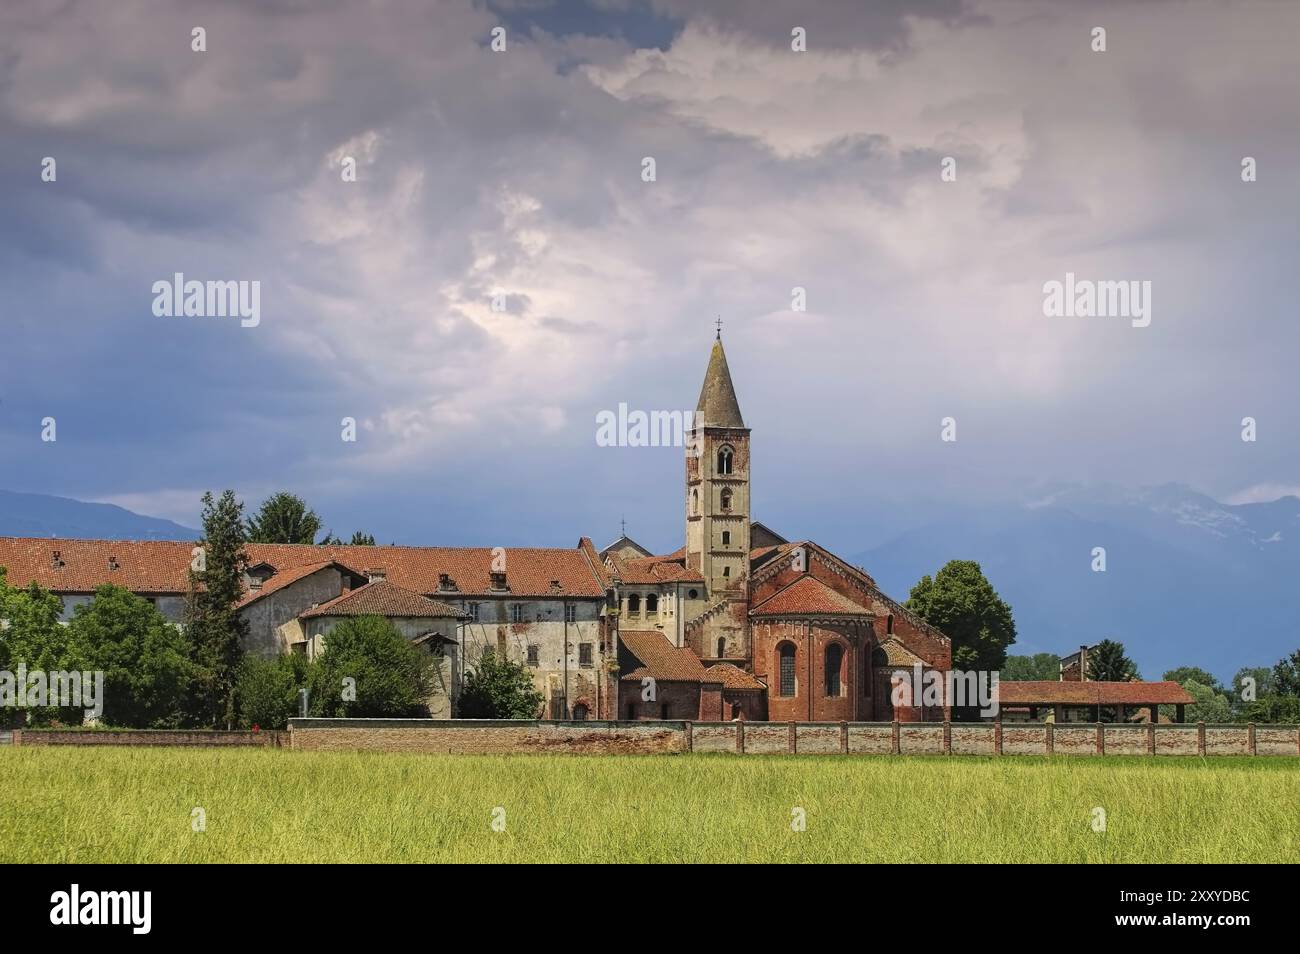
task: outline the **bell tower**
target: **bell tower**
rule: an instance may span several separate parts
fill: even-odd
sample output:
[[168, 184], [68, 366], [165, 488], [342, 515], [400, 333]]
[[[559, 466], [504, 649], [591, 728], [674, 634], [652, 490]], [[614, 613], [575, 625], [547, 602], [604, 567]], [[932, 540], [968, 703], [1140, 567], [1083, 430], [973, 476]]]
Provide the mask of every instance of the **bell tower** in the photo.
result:
[[744, 425], [720, 336], [720, 328], [712, 348], [687, 448], [686, 467], [686, 565], [704, 575], [710, 603], [731, 592], [735, 595], [743, 594], [749, 566], [750, 536], [750, 430]]

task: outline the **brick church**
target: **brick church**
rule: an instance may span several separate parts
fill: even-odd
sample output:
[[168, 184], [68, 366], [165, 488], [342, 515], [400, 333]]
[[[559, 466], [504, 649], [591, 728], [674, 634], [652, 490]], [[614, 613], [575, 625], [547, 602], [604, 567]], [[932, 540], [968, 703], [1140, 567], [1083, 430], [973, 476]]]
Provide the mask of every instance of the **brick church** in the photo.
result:
[[[331, 628], [350, 616], [381, 614], [408, 638], [440, 657], [441, 685], [428, 707], [438, 719], [455, 716], [464, 675], [487, 649], [527, 667], [545, 702], [538, 716], [554, 719], [650, 719], [814, 721], [941, 720], [943, 710], [891, 706], [891, 678], [916, 666], [948, 670], [952, 651], [948, 638], [883, 594], [869, 575], [810, 541], [791, 541], [751, 518], [752, 434], [745, 426], [719, 334], [710, 356], [685, 459], [685, 546], [673, 554], [654, 556], [625, 535], [600, 552], [586, 536], [571, 548], [524, 548], [245, 544], [244, 596], [236, 608], [249, 626], [245, 651], [262, 656], [296, 652], [312, 657], [327, 645]], [[62, 599], [64, 621], [92, 600], [97, 587], [114, 583], [151, 602], [168, 621], [181, 625], [196, 542], [98, 540], [0, 537], [0, 561], [11, 585], [39, 584]]]
[[601, 552], [616, 613], [619, 718], [804, 721], [942, 720], [946, 713], [891, 705], [893, 674], [918, 666], [944, 671], [951, 667], [950, 639], [881, 592], [870, 575], [810, 541], [791, 541], [751, 518], [752, 434], [744, 422], [719, 333], [710, 355], [685, 458], [685, 547], [667, 556], [653, 556], [625, 535]]

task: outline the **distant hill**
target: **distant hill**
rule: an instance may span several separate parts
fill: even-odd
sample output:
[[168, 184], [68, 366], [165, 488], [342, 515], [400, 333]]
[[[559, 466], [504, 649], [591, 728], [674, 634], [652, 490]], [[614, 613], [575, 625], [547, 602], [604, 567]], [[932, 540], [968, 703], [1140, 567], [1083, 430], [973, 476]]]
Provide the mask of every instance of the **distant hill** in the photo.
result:
[[57, 537], [95, 539], [193, 540], [201, 536], [200, 532], [168, 520], [137, 514], [116, 505], [84, 502], [68, 498], [47, 495], [22, 493], [0, 490], [0, 536]]
[[[1179, 665], [1199, 665], [1225, 679], [1243, 665], [1271, 665], [1300, 646], [1300, 499], [1290, 495], [1268, 503], [1228, 506], [1178, 484], [1138, 490], [1090, 486], [1060, 487], [1022, 504], [952, 510], [941, 517], [850, 559], [873, 575], [886, 591], [903, 600], [921, 575], [935, 573], [948, 559], [974, 559], [1013, 610], [1019, 635], [1012, 654], [1065, 653], [1107, 637], [1123, 641], [1146, 679]], [[1096, 545], [1106, 547], [1107, 572], [1093, 573], [1091, 551]]]

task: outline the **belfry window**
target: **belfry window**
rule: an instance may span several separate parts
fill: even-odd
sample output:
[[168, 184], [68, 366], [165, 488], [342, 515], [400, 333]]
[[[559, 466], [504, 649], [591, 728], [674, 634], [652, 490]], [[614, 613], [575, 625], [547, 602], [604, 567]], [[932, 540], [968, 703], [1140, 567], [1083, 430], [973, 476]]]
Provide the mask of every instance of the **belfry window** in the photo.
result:
[[779, 649], [779, 692], [782, 697], [793, 697], [796, 693], [796, 651], [794, 645], [785, 642]]
[[841, 693], [841, 667], [843, 655], [843, 647], [838, 643], [831, 643], [825, 649], [825, 696], [830, 697], [838, 697]]
[[723, 531], [721, 535], [722, 539], [722, 546], [729, 546], [731, 542], [731, 535], [730, 531]]
[[728, 475], [732, 473], [733, 463], [733, 452], [730, 447], [724, 446], [718, 451], [717, 460], [717, 473], [720, 475]]
[[730, 511], [732, 507], [732, 503], [733, 493], [731, 489], [727, 488], [722, 490], [720, 495], [721, 507], [722, 511]]

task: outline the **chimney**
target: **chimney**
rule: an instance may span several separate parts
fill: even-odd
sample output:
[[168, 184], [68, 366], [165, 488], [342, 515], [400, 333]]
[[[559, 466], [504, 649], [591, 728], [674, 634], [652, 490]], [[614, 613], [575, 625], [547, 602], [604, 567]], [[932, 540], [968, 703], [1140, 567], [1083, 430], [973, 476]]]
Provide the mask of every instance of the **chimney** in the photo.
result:
[[52, 568], [56, 569], [60, 569], [65, 565], [61, 558], [61, 550], [52, 550]]
[[119, 564], [114, 554], [108, 557], [108, 570], [111, 572], [115, 571], [119, 569]]
[[1087, 659], [1088, 647], [1081, 644], [1079, 652], [1080, 681], [1089, 681]]
[[490, 588], [495, 591], [503, 591], [508, 590], [506, 572], [490, 572]]
[[374, 582], [386, 580], [386, 569], [382, 567], [374, 567], [367, 570], [368, 578], [370, 582]]
[[448, 573], [439, 573], [438, 578], [438, 589], [442, 592], [455, 592], [457, 587], [455, 582]]

